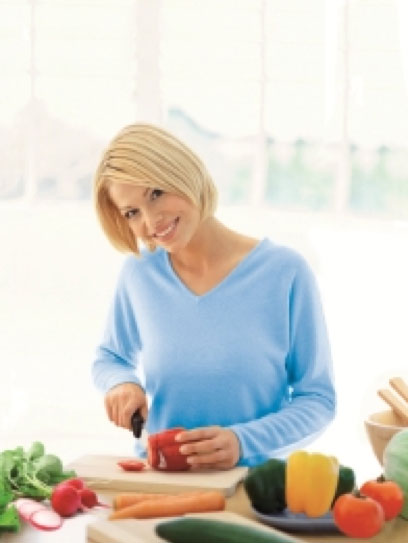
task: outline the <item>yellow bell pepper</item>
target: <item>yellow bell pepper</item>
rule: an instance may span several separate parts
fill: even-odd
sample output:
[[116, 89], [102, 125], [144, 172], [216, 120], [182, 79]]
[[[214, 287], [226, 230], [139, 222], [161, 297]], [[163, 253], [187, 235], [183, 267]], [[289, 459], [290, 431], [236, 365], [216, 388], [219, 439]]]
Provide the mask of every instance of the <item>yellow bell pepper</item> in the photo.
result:
[[304, 513], [310, 517], [318, 517], [323, 515], [328, 512], [334, 497], [337, 486], [339, 473], [339, 464], [336, 458], [318, 453], [309, 453], [305, 451], [295, 451], [287, 458], [286, 479], [285, 491], [287, 506], [290, 511], [294, 513]]
[[287, 508], [294, 513], [300, 513], [304, 512], [304, 504], [306, 497], [306, 491], [308, 484], [308, 470], [309, 456], [307, 452], [299, 450], [292, 453], [287, 460], [285, 489]]

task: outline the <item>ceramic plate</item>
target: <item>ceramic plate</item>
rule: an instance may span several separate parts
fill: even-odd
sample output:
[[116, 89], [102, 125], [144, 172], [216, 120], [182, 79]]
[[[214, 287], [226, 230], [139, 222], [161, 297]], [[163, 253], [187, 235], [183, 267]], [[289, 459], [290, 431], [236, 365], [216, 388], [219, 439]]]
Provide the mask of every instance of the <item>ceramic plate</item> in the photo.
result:
[[331, 512], [330, 512], [323, 516], [315, 518], [311, 518], [303, 514], [296, 514], [292, 513], [286, 509], [283, 512], [275, 514], [262, 514], [252, 507], [252, 510], [258, 520], [278, 529], [295, 532], [329, 533], [327, 532], [340, 533], [336, 526]]

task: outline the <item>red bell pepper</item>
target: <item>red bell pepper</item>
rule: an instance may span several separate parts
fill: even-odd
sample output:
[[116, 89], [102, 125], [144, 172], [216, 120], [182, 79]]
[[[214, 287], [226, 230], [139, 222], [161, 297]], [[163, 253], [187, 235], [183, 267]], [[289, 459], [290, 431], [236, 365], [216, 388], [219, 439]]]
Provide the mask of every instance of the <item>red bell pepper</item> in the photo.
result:
[[181, 445], [174, 440], [175, 436], [185, 428], [174, 428], [148, 436], [148, 462], [152, 468], [163, 471], [180, 471], [187, 470], [191, 467], [187, 462], [187, 456], [183, 455], [179, 450]]

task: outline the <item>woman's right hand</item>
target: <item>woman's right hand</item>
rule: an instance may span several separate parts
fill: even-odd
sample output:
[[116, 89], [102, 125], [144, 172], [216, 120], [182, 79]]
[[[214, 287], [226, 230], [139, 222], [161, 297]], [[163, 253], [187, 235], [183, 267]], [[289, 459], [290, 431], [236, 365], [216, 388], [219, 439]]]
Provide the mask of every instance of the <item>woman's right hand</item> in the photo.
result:
[[108, 417], [112, 422], [118, 426], [131, 430], [131, 417], [136, 410], [139, 410], [144, 420], [146, 420], [148, 411], [146, 396], [142, 388], [138, 385], [134, 383], [122, 383], [109, 390], [105, 396], [105, 406]]

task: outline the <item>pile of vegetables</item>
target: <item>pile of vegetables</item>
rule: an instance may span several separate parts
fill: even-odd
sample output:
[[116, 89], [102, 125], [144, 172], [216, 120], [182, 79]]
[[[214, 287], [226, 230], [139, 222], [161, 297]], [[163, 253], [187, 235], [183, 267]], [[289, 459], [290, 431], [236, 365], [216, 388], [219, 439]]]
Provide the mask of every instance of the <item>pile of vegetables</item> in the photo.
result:
[[249, 473], [244, 481], [244, 487], [253, 507], [258, 511], [264, 514], [277, 514], [287, 508], [294, 513], [302, 512], [312, 517], [317, 517], [323, 515], [329, 511], [334, 501], [342, 494], [353, 491], [355, 484], [355, 472], [350, 468], [339, 464], [335, 458], [317, 453], [310, 454], [304, 451], [295, 451], [285, 460], [272, 458], [260, 465], [250, 469]]
[[84, 481], [76, 476], [75, 471], [64, 471], [62, 462], [56, 455], [46, 454], [44, 446], [41, 442], [35, 441], [27, 451], [22, 447], [18, 447], [12, 450], [6, 450], [0, 453], [0, 531], [18, 531], [22, 520], [41, 530], [54, 530], [60, 527], [65, 517], [69, 517], [80, 511], [87, 511], [96, 506], [110, 507], [99, 502], [96, 493], [85, 485]]
[[253, 507], [260, 512], [266, 514], [280, 513], [286, 508], [293, 513], [302, 513], [312, 518], [320, 517], [332, 511], [334, 522], [341, 532], [350, 537], [373, 537], [383, 529], [384, 522], [408, 513], [407, 493], [404, 506], [404, 495], [400, 485], [408, 490], [408, 428], [401, 437], [396, 434], [385, 453], [385, 473], [376, 479], [365, 482], [360, 488], [356, 488], [355, 475], [352, 468], [340, 465], [335, 457], [298, 450], [294, 452], [285, 460], [271, 459], [259, 466], [252, 468], [244, 481], [244, 487]]
[[61, 460], [53, 454], [46, 454], [44, 446], [41, 442], [35, 441], [27, 451], [22, 446], [11, 450], [5, 450], [0, 453], [0, 531], [18, 531], [20, 524], [19, 516], [16, 507], [11, 503], [19, 498], [32, 498], [36, 500], [43, 500], [51, 497], [54, 486], [64, 480], [74, 476], [75, 472], [64, 472]]
[[61, 527], [63, 522], [63, 517], [69, 517], [80, 511], [87, 511], [91, 508], [97, 506], [110, 507], [99, 502], [97, 496], [93, 490], [86, 487], [83, 481], [78, 478], [70, 478], [58, 484], [54, 487], [48, 504], [44, 501], [38, 501], [31, 498], [19, 498], [12, 503], [17, 510], [20, 518], [30, 524], [34, 527], [46, 531], [55, 530]]
[[[273, 458], [258, 466], [251, 468], [244, 482], [244, 487], [252, 505], [256, 510], [264, 514], [278, 514], [287, 509], [293, 513], [301, 513], [313, 518], [328, 514], [331, 510], [335, 524], [342, 533], [352, 538], [371, 538], [381, 531], [385, 522], [400, 516], [408, 520], [408, 428], [395, 435], [386, 447], [384, 455], [384, 475], [364, 483], [361, 487], [357, 488], [353, 469], [339, 464], [336, 458], [317, 453], [308, 453], [304, 451], [295, 451], [285, 460]], [[184, 517], [158, 523], [155, 528], [157, 535], [171, 543], [185, 543], [191, 541], [198, 543], [248, 543], [291, 543], [296, 540], [290, 535], [277, 532], [266, 532], [257, 528], [216, 520]]]

